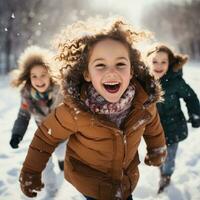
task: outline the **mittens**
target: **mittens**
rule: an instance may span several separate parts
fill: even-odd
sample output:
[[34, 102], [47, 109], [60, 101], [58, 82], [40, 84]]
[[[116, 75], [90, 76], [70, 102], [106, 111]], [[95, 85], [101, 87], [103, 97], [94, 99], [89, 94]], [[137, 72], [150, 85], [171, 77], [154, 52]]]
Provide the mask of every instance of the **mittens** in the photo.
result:
[[10, 146], [13, 148], [18, 148], [18, 145], [22, 139], [23, 138], [19, 135], [12, 135], [12, 137], [10, 141]]
[[190, 123], [191, 121], [192, 127], [196, 128], [200, 127], [200, 116], [193, 114], [190, 116], [190, 121], [189, 119]]
[[158, 166], [163, 165], [161, 164], [165, 161], [167, 154], [167, 148], [166, 146], [162, 146], [164, 147], [157, 148], [150, 150], [149, 149], [146, 156], [145, 157], [145, 161], [144, 159], [145, 164], [149, 165], [149, 166], [153, 165], [154, 166]]
[[41, 191], [41, 190], [44, 186], [44, 185], [41, 181], [41, 174], [37, 173], [30, 172], [32, 173], [26, 172], [22, 170], [20, 175], [19, 180], [22, 192], [27, 196], [30, 197], [35, 197], [37, 196], [37, 192], [35, 191]]

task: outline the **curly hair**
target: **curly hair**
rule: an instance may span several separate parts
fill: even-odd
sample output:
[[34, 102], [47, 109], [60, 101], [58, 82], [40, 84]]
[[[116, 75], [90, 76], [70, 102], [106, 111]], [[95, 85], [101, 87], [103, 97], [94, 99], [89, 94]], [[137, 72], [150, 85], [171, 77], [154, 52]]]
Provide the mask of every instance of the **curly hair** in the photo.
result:
[[151, 49], [147, 52], [147, 57], [151, 55], [152, 53], [159, 52], [163, 52], [167, 53], [169, 62], [169, 68], [173, 69], [174, 72], [175, 70], [175, 72], [182, 68], [182, 67], [188, 60], [188, 55], [180, 54], [175, 54], [172, 50], [171, 48], [170, 48], [166, 45], [162, 43], [155, 43]]
[[97, 18], [90, 18], [85, 21], [79, 21], [69, 26], [58, 35], [56, 39], [56, 45], [58, 49], [58, 54], [56, 58], [61, 63], [60, 69], [62, 77], [62, 83], [63, 89], [65, 94], [73, 94], [74, 99], [80, 99], [80, 86], [86, 83], [83, 76], [84, 71], [88, 69], [87, 68], [90, 56], [90, 53], [96, 43], [104, 39], [109, 38], [120, 42], [128, 48], [129, 52], [131, 65], [133, 76], [140, 80], [148, 87], [148, 83], [145, 83], [144, 78], [144, 74], [150, 76], [146, 67], [144, 63], [141, 58], [140, 52], [134, 47], [136, 43], [144, 39], [150, 38], [152, 36], [150, 32], [144, 31], [137, 31], [123, 19], [119, 17], [109, 18], [95, 17]]
[[14, 70], [13, 72], [13, 76], [16, 75], [14, 79], [11, 81], [11, 85], [15, 87], [17, 87], [21, 85], [29, 84], [30, 85], [31, 84], [30, 79], [30, 72], [33, 67], [37, 65], [41, 65], [41, 66], [45, 67], [50, 75], [51, 82], [53, 82], [55, 81], [53, 77], [53, 68], [50, 63], [51, 63], [53, 56], [53, 55], [49, 50], [36, 46], [29, 46], [31, 47], [27, 47], [21, 55], [18, 60], [18, 69]]

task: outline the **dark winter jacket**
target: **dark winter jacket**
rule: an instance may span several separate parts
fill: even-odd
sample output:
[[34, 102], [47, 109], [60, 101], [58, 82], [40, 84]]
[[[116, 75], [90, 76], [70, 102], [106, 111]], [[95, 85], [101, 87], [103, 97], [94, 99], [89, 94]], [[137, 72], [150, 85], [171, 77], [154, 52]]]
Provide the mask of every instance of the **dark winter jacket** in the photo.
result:
[[186, 119], [181, 109], [180, 100], [181, 98], [185, 101], [188, 112], [189, 117], [191, 122], [194, 127], [196, 123], [200, 125], [200, 106], [199, 101], [196, 94], [191, 88], [184, 80], [182, 76], [182, 68], [177, 73], [171, 67], [166, 74], [161, 79], [161, 83], [164, 93], [164, 102], [156, 104], [157, 106], [161, 120], [162, 125], [165, 133], [167, 144], [171, 144], [176, 143], [185, 139], [188, 135], [188, 131]]
[[49, 87], [48, 91], [43, 94], [40, 93], [35, 90], [29, 86], [28, 85], [24, 87], [21, 91], [21, 103], [17, 118], [14, 123], [14, 125], [12, 131], [12, 137], [15, 135], [19, 136], [22, 141], [22, 139], [27, 129], [31, 116], [32, 114], [38, 126], [44, 118], [46, 116], [55, 108], [55, 105], [56, 99], [58, 95], [59, 90], [59, 86], [57, 84], [53, 84]]
[[[69, 138], [65, 161], [65, 178], [83, 194], [101, 200], [113, 200], [118, 195], [124, 200], [129, 196], [136, 186], [139, 177], [138, 166], [139, 162], [138, 151], [138, 147], [143, 136], [147, 145], [147, 150], [150, 152], [154, 150], [162, 149], [165, 145], [164, 133], [160, 121], [156, 106], [156, 102], [158, 101], [159, 91], [158, 87], [148, 87], [152, 84], [144, 84], [148, 77], [143, 76], [141, 83], [134, 79], [132, 81], [135, 87], [135, 96], [132, 102], [131, 110], [125, 121], [124, 126], [120, 129], [112, 122], [104, 118], [97, 114], [91, 113], [82, 100], [84, 96], [77, 86], [77, 83], [72, 83], [66, 84], [66, 98], [63, 105], [56, 108], [41, 124], [35, 134], [31, 144], [25, 161], [23, 165], [22, 174], [31, 172], [40, 173], [45, 167], [46, 163], [54, 150], [59, 141]], [[76, 99], [68, 92], [75, 91], [79, 94]], [[160, 156], [160, 165], [164, 160]], [[154, 86], [156, 84], [151, 82]]]

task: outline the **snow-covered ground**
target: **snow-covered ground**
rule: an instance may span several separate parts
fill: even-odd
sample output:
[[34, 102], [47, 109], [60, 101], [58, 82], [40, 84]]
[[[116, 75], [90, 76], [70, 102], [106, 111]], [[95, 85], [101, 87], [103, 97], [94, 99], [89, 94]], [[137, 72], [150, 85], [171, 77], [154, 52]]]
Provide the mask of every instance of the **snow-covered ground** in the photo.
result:
[[[177, 154], [175, 174], [172, 177], [172, 183], [163, 194], [158, 195], [156, 194], [159, 178], [158, 168], [150, 167], [144, 165], [143, 161], [145, 154], [145, 146], [143, 141], [140, 146], [140, 158], [142, 162], [140, 165], [140, 179], [136, 189], [133, 194], [133, 200], [153, 200], [157, 199], [164, 200], [200, 200], [200, 133], [200, 129], [193, 129], [189, 123], [189, 136], [185, 141], [181, 142]], [[9, 87], [9, 76], [0, 76], [0, 135], [1, 133], [0, 142], [0, 200], [21, 200], [28, 199], [21, 192], [18, 181], [19, 172], [27, 151], [28, 146], [30, 142], [36, 127], [33, 120], [31, 120], [28, 130], [18, 150], [13, 150], [9, 145], [10, 136], [12, 127], [17, 114], [20, 101], [19, 92], [18, 90]], [[63, 179], [63, 172], [59, 171], [56, 160], [54, 160], [60, 188], [54, 200], [84, 200], [84, 197], [79, 192]], [[200, 82], [200, 63], [193, 63], [187, 65], [184, 69], [184, 75], [186, 82], [188, 82], [196, 92], [200, 99], [200, 88], [199, 90]], [[53, 200], [53, 198], [45, 197], [45, 191], [38, 195], [37, 200]], [[186, 112], [185, 107], [184, 110]]]

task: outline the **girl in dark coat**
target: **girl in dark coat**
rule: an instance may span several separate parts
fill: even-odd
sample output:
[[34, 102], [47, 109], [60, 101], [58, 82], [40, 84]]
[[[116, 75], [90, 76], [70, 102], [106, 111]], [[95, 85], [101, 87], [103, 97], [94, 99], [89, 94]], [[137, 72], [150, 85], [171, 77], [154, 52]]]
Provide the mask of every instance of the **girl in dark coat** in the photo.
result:
[[196, 94], [188, 84], [184, 80], [182, 74], [182, 67], [186, 62], [188, 58], [187, 56], [179, 54], [174, 54], [171, 49], [166, 46], [162, 44], [156, 44], [147, 54], [150, 71], [155, 77], [155, 78], [160, 80], [164, 93], [164, 102], [160, 103], [157, 103], [157, 106], [161, 120], [162, 125], [164, 129], [166, 140], [168, 147], [168, 155], [166, 160], [164, 164], [160, 167], [161, 177], [158, 193], [162, 192], [165, 187], [169, 185], [171, 176], [173, 174], [175, 167], [175, 159], [178, 146], [178, 143], [186, 138], [188, 134], [187, 122], [181, 109], [180, 100], [181, 98], [185, 101], [189, 116], [189, 120], [194, 128], [200, 127], [200, 108], [199, 101]]

